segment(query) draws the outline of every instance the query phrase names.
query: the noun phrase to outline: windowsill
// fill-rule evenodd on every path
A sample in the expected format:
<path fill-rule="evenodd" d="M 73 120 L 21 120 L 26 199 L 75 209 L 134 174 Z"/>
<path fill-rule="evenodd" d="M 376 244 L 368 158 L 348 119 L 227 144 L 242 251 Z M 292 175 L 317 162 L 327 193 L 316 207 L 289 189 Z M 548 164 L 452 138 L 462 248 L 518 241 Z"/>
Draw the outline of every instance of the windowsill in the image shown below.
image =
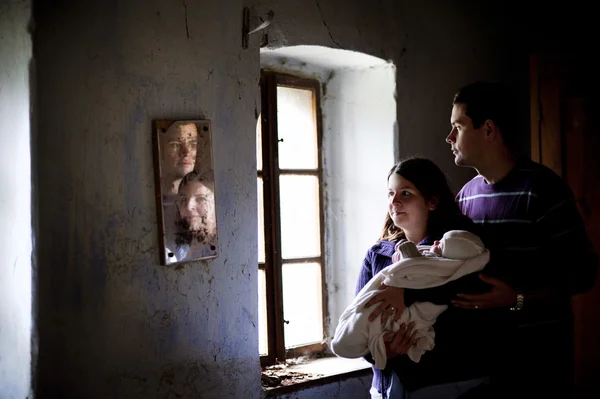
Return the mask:
<path fill-rule="evenodd" d="M 319 386 L 351 378 L 362 377 L 371 373 L 371 364 L 361 358 L 357 359 L 347 359 L 336 357 L 326 357 L 324 358 L 309 360 L 301 364 L 290 365 L 284 368 L 286 373 L 301 373 L 303 379 L 292 381 L 286 381 L 285 385 L 281 385 L 270 388 L 263 387 L 264 396 L 265 398 L 297 391 L 312 387 Z"/>

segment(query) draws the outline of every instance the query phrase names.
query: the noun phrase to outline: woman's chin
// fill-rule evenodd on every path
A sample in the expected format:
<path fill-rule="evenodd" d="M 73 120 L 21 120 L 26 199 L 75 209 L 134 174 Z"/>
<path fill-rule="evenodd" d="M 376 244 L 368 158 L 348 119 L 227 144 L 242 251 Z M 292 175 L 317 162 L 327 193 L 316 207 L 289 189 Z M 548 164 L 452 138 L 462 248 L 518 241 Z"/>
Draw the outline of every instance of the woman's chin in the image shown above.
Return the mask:
<path fill-rule="evenodd" d="M 187 217 L 186 220 L 189 226 L 189 230 L 194 231 L 196 231 L 202 229 L 203 226 L 200 217 Z"/>
<path fill-rule="evenodd" d="M 407 217 L 408 216 L 405 213 L 401 214 L 397 214 L 391 217 L 395 225 L 398 227 L 402 228 L 402 225 L 406 223 Z"/>

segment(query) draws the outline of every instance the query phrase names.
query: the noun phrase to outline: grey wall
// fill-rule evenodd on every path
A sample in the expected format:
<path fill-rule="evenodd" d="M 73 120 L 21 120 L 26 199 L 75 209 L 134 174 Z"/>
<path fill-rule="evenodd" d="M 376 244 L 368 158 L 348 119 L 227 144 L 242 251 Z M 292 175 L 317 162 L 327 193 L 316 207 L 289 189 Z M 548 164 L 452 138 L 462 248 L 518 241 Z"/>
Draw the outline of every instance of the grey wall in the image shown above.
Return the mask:
<path fill-rule="evenodd" d="M 31 309 L 32 305 L 32 255 L 30 123 L 30 81 L 31 39 L 28 30 L 31 13 L 30 1 L 11 2 L 2 0 L 0 4 L 0 119 L 4 125 L 0 132 L 0 206 L 0 252 L 2 256 L 0 263 L 0 398 L 23 399 L 30 394 L 31 352 L 30 338 L 32 321 Z"/>
<path fill-rule="evenodd" d="M 241 48 L 242 1 L 187 0 L 183 2 L 124 0 L 75 2 L 75 1 L 36 2 L 34 47 L 38 76 L 38 146 L 39 238 L 36 318 L 39 353 L 36 385 L 39 397 L 147 397 L 260 398 L 257 322 L 255 120 L 259 110 L 259 63 L 258 36 L 253 36 L 248 51 Z M 452 94 L 459 86 L 475 79 L 515 80 L 523 63 L 512 59 L 496 20 L 483 20 L 489 10 L 473 9 L 472 2 L 382 0 L 378 2 L 330 0 L 315 1 L 261 1 L 252 8 L 255 13 L 276 12 L 270 35 L 273 44 L 339 46 L 393 61 L 397 68 L 398 143 L 400 155 L 424 153 L 446 168 L 456 187 L 470 175 L 468 171 L 455 168 L 445 142 Z M 160 267 L 151 142 L 151 120 L 155 118 L 206 118 L 212 121 L 221 256 L 214 261 L 192 263 L 180 268 Z M 311 390 L 310 397 L 338 397 L 356 381 Z"/>
<path fill-rule="evenodd" d="M 241 1 L 185 1 L 186 5 L 160 1 L 39 2 L 35 12 L 37 25 L 34 48 L 38 67 L 40 235 L 39 246 L 39 351 L 38 392 L 41 397 L 162 397 L 253 398 L 260 393 L 257 323 L 255 114 L 259 65 L 258 50 L 241 51 Z M 180 268 L 160 266 L 150 122 L 155 118 L 210 119 L 212 123 L 221 254 L 215 261 L 190 263 Z"/>

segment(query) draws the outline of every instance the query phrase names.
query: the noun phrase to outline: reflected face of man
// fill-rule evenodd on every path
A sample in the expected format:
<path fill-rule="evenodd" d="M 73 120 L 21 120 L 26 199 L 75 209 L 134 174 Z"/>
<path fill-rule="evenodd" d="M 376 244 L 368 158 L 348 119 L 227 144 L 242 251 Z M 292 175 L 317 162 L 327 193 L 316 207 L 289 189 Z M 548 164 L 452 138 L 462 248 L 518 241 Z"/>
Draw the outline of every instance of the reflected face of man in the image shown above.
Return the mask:
<path fill-rule="evenodd" d="M 192 181 L 187 183 L 184 187 L 180 189 L 179 196 L 178 207 L 181 217 L 185 220 L 189 230 L 203 232 L 207 235 L 215 234 L 215 221 L 213 197 L 212 191 L 199 181 Z"/>
<path fill-rule="evenodd" d="M 193 123 L 181 125 L 174 129 L 169 129 L 163 139 L 163 169 L 166 175 L 179 180 L 194 169 L 197 152 L 198 135 L 197 126 Z"/>

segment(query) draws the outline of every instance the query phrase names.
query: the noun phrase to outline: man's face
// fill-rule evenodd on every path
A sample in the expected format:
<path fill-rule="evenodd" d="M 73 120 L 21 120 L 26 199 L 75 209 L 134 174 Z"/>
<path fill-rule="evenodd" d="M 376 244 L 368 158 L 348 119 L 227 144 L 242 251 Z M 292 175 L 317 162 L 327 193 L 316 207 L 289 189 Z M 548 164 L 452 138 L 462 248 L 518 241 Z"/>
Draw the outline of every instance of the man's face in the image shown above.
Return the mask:
<path fill-rule="evenodd" d="M 206 235 L 214 234 L 215 228 L 215 218 L 214 211 L 213 194 L 211 190 L 198 181 L 190 181 L 179 192 L 178 210 L 181 216 L 189 227 L 189 230 L 202 232 Z"/>
<path fill-rule="evenodd" d="M 176 179 L 180 179 L 190 172 L 194 169 L 197 151 L 198 134 L 197 129 L 195 124 L 191 123 L 190 124 L 182 125 L 175 129 L 171 129 L 167 131 L 166 137 L 163 137 L 163 169 L 166 176 L 170 176 Z"/>
<path fill-rule="evenodd" d="M 445 141 L 450 144 L 452 152 L 455 157 L 455 164 L 459 166 L 464 166 L 477 167 L 480 158 L 486 155 L 484 154 L 485 126 L 483 123 L 479 128 L 474 129 L 472 120 L 466 113 L 466 105 L 458 103 L 453 106 L 451 117 L 451 131 Z"/>

